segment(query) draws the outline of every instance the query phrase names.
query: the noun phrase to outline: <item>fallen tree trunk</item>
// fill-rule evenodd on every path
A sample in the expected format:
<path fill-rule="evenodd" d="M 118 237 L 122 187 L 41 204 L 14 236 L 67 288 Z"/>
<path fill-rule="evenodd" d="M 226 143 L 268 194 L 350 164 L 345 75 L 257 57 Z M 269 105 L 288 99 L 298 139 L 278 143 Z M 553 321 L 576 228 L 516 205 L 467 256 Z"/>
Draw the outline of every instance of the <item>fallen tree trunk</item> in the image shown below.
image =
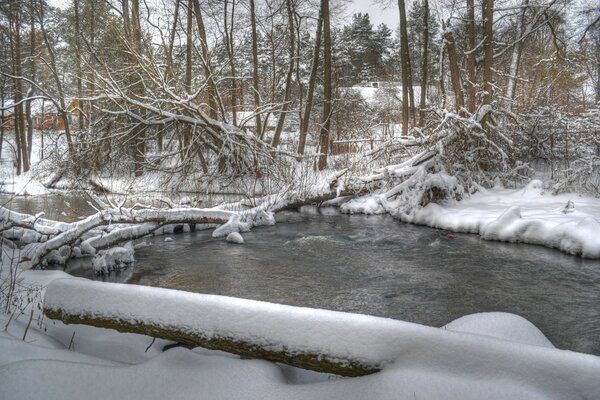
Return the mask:
<path fill-rule="evenodd" d="M 540 343 L 540 331 L 525 320 L 513 315 L 511 326 L 517 331 L 518 342 L 507 339 L 504 333 L 494 339 L 495 328 L 487 328 L 490 336 L 476 328 L 476 334 L 436 328 L 380 317 L 282 305 L 250 300 L 134 285 L 116 284 L 70 278 L 54 280 L 46 289 L 43 309 L 46 316 L 62 321 L 149 335 L 183 343 L 190 346 L 200 346 L 229 352 L 247 357 L 279 362 L 306 369 L 349 376 L 358 376 L 376 372 L 387 366 L 406 371 L 430 371 L 434 376 L 456 374 L 471 383 L 489 377 L 500 377 L 507 382 L 513 382 L 543 397 L 567 399 L 579 398 L 598 399 L 600 394 L 597 378 L 600 374 L 600 357 L 556 349 L 548 342 Z M 500 333 L 509 327 L 501 324 Z M 515 318 L 522 321 L 515 325 Z"/>
<path fill-rule="evenodd" d="M 66 223 L 42 219 L 40 215 L 34 216 L 16 213 L 0 206 L 0 235 L 12 228 L 22 229 L 31 231 L 39 237 L 48 236 L 44 241 L 27 243 L 22 247 L 20 253 L 19 266 L 23 269 L 28 269 L 40 265 L 45 257 L 66 245 L 71 247 L 80 242 L 87 233 L 100 227 L 106 227 L 113 224 L 127 224 L 131 226 L 114 230 L 86 240 L 82 249 L 90 254 L 95 254 L 96 250 L 102 250 L 123 242 L 134 240 L 153 233 L 157 229 L 165 225 L 178 224 L 224 224 L 236 213 L 232 211 L 204 209 L 179 209 L 157 210 L 147 209 L 137 210 L 121 209 L 123 210 L 105 209 L 78 222 Z"/>
<path fill-rule="evenodd" d="M 43 312 L 48 318 L 62 321 L 67 324 L 80 324 L 112 329 L 122 332 L 142 334 L 173 341 L 192 347 L 200 347 L 228 352 L 245 357 L 282 363 L 309 370 L 346 376 L 362 376 L 379 371 L 383 363 L 360 354 L 362 349 L 353 350 L 353 340 L 341 346 L 337 345 L 336 333 L 352 336 L 352 327 L 344 328 L 337 320 L 326 321 L 332 316 L 348 320 L 348 314 L 273 304 L 262 302 L 133 285 L 108 284 L 80 279 L 61 279 L 50 283 L 45 295 Z M 311 335 L 310 330 L 322 330 L 321 340 Z M 287 327 L 281 325 L 280 321 L 287 321 L 293 326 Z M 110 299 L 110 307 L 105 306 L 106 299 Z M 321 322 L 314 326 L 315 321 Z M 386 319 L 367 317 L 382 320 Z"/>

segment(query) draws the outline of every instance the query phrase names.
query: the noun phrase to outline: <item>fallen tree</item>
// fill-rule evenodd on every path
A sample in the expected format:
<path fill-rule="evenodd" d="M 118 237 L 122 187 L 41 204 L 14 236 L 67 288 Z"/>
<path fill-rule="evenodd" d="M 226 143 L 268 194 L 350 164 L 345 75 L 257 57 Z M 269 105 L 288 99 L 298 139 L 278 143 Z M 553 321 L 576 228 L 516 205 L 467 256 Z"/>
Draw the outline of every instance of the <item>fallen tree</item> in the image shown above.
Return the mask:
<path fill-rule="evenodd" d="M 63 248 L 69 248 L 67 255 L 57 257 L 54 253 L 54 259 L 64 263 L 70 256 L 73 248 L 77 247 L 84 254 L 95 255 L 97 251 L 107 249 L 120 243 L 128 242 L 151 234 L 158 229 L 167 225 L 187 224 L 191 225 L 202 224 L 226 224 L 235 213 L 231 211 L 204 209 L 169 209 L 159 210 L 145 209 L 139 210 L 106 208 L 80 221 L 67 223 L 43 219 L 40 215 L 34 216 L 17 213 L 5 208 L 0 208 L 0 234 L 4 239 L 12 242 L 15 247 L 20 249 L 17 265 L 24 270 L 39 266 L 52 260 L 53 253 Z"/>
<path fill-rule="evenodd" d="M 69 278 L 56 280 L 49 284 L 45 294 L 43 310 L 47 317 L 70 324 L 82 324 L 153 336 L 196 346 L 225 351 L 247 357 L 279 362 L 311 370 L 348 376 L 358 376 L 376 372 L 390 365 L 409 370 L 428 370 L 435 374 L 460 373 L 471 377 L 493 376 L 515 381 L 544 393 L 550 393 L 557 398 L 596 398 L 600 390 L 594 378 L 600 374 L 600 360 L 594 356 L 555 349 L 547 342 L 519 342 L 431 327 L 379 317 L 282 305 L 250 300 L 134 285 L 117 284 Z M 536 339 L 542 333 L 525 320 L 521 326 L 524 331 L 534 330 Z"/>

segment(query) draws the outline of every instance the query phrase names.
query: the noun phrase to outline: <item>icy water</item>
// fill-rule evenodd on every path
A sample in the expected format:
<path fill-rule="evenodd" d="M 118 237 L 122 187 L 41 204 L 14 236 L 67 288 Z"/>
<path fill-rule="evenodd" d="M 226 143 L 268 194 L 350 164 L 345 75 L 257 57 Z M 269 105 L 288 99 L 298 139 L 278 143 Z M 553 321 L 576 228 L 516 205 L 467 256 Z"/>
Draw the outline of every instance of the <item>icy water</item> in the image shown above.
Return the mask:
<path fill-rule="evenodd" d="M 136 250 L 136 265 L 103 278 L 92 275 L 89 258 L 70 263 L 66 270 L 74 275 L 117 282 L 125 282 L 261 300 L 294 305 L 362 313 L 410 321 L 432 326 L 441 326 L 461 316 L 475 312 L 502 311 L 518 314 L 533 322 L 557 347 L 600 355 L 600 261 L 583 259 L 538 246 L 483 241 L 474 235 L 456 234 L 451 238 L 443 231 L 401 223 L 388 216 L 341 215 L 335 210 L 306 207 L 300 212 L 279 213 L 276 226 L 259 227 L 244 235 L 245 245 L 236 245 L 211 237 L 212 230 L 172 235 L 173 242 L 164 242 L 164 235 L 145 240 L 150 246 Z M 56 204 L 35 197 L 37 204 L 20 203 L 20 212 L 39 212 L 38 207 Z M 86 202 L 69 201 L 72 211 L 85 212 Z M 56 203 L 57 210 L 46 214 L 51 218 L 62 219 L 61 205 Z M 77 219 L 78 215 L 68 212 L 67 219 Z"/>
<path fill-rule="evenodd" d="M 475 312 L 498 311 L 511 312 L 525 317 L 539 327 L 557 347 L 600 355 L 600 261 L 584 260 L 542 247 L 484 241 L 473 235 L 457 234 L 451 238 L 443 231 L 401 223 L 388 216 L 341 215 L 334 209 L 304 208 L 301 213 L 288 212 L 277 215 L 278 225 L 260 228 L 244 234 L 245 245 L 236 245 L 211 237 L 211 231 L 172 235 L 173 242 L 164 242 L 164 236 L 147 240 L 150 246 L 136 251 L 136 266 L 105 278 L 109 280 L 239 297 L 295 305 L 361 313 L 393 318 L 434 326 L 441 326 L 461 316 Z M 73 266 L 67 271 L 76 275 L 91 277 L 89 266 Z"/>

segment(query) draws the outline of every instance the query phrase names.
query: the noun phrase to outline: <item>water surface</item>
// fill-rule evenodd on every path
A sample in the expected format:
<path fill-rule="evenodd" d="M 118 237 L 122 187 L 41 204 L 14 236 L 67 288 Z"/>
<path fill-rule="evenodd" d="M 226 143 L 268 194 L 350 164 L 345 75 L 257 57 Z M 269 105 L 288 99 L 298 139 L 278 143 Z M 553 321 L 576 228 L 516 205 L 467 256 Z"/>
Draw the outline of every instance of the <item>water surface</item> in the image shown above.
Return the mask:
<path fill-rule="evenodd" d="M 245 245 L 236 245 L 211 237 L 212 230 L 173 235 L 173 242 L 164 242 L 164 236 L 146 239 L 150 246 L 136 250 L 136 266 L 101 279 L 239 297 L 287 304 L 361 313 L 410 321 L 432 326 L 441 326 L 463 315 L 479 312 L 500 311 L 515 313 L 533 322 L 557 347 L 600 355 L 600 262 L 573 257 L 545 247 L 484 241 L 475 235 L 459 234 L 449 237 L 444 231 L 401 223 L 388 216 L 340 215 L 336 210 L 305 207 L 302 212 L 278 213 L 276 226 L 259 227 L 244 235 Z M 67 271 L 76 275 L 93 277 L 88 264 L 80 261 L 70 265 Z"/>

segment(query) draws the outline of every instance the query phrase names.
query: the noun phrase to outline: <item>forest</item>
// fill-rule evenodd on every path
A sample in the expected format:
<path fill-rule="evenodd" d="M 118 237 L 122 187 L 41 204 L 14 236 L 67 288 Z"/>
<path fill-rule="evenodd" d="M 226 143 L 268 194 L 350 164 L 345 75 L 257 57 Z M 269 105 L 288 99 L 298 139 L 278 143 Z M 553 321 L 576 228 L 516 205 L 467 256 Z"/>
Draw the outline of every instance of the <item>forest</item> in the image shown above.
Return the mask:
<path fill-rule="evenodd" d="M 57 8 L 41 0 L 1 2 L 0 22 L 2 139 L 0 150 L 4 160 L 12 159 L 12 167 L 2 171 L 21 176 L 38 167 L 34 177 L 52 188 L 63 178 L 69 187 L 88 187 L 91 181 L 103 188 L 102 179 L 120 179 L 124 182 L 115 192 L 126 192 L 138 176 L 150 175 L 171 193 L 183 188 L 203 192 L 235 187 L 253 195 L 300 189 L 323 179 L 316 171 L 347 170 L 342 180 L 350 187 L 354 179 L 375 169 L 399 163 L 420 152 L 427 152 L 429 171 L 445 170 L 470 191 L 477 186 L 516 185 L 541 170 L 553 181 L 553 191 L 577 190 L 598 195 L 600 30 L 596 6 L 593 2 L 557 1 L 418 1 L 388 5 L 390 13 L 399 10 L 400 27 L 374 26 L 367 13 L 348 16 L 348 3 L 308 0 L 251 2 L 231 1 L 74 1 Z"/>

